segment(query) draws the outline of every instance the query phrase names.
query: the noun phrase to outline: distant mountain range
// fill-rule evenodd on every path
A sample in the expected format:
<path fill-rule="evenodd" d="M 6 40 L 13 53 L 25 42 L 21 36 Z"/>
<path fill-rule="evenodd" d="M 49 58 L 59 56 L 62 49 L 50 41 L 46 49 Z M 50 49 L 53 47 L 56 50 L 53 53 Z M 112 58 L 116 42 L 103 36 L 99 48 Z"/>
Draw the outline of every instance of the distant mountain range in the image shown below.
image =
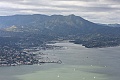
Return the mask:
<path fill-rule="evenodd" d="M 118 23 L 114 24 L 100 24 L 100 25 L 112 27 L 120 27 L 120 24 L 116 24 Z"/>
<path fill-rule="evenodd" d="M 49 37 L 50 40 L 62 38 L 63 39 L 70 39 L 75 40 L 75 43 L 80 43 L 87 47 L 98 47 L 111 46 L 115 46 L 120 44 L 119 40 L 120 36 L 120 28 L 118 27 L 107 27 L 110 26 L 114 26 L 112 25 L 104 25 L 96 24 L 87 20 L 86 20 L 79 16 L 71 15 L 66 16 L 60 15 L 54 15 L 50 16 L 38 14 L 33 14 L 35 15 L 22 15 L 4 16 L 0 16 L 0 29 L 1 27 L 0 35 L 1 37 L 5 36 L 9 36 L 14 37 L 16 36 L 21 38 L 30 36 L 36 38 L 39 36 L 42 41 Z M 42 38 L 41 36 L 42 34 Z M 98 44 L 99 42 L 99 46 Z M 47 37 L 44 37 L 45 36 Z"/>

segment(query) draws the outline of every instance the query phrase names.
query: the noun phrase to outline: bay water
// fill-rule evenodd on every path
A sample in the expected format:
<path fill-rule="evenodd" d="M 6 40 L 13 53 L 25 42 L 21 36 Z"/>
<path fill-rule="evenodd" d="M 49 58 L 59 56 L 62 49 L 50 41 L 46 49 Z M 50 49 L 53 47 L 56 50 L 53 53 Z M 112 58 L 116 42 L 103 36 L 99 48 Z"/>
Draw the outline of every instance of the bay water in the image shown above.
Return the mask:
<path fill-rule="evenodd" d="M 120 49 L 119 45 L 118 47 L 100 48 L 85 48 L 84 46 L 77 44 L 66 42 L 60 42 L 53 44 L 48 44 L 50 45 L 63 46 L 63 49 L 44 50 L 38 51 L 45 53 L 55 56 L 55 58 L 60 59 L 62 62 L 62 64 L 53 63 L 49 63 L 38 65 L 30 65 L 6 67 L 0 67 L 0 80 L 119 80 L 120 78 Z"/>

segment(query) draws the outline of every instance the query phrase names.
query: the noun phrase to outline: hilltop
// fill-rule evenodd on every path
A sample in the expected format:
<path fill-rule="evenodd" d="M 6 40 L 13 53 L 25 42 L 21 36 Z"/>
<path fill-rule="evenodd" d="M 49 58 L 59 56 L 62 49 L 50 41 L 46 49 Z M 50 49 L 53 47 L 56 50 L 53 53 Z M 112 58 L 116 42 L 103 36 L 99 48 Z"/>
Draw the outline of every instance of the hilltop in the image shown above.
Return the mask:
<path fill-rule="evenodd" d="M 35 15 L 22 15 L 4 16 L 0 16 L 0 25 L 1 29 L 0 34 L 1 37 L 9 37 L 18 38 L 20 39 L 16 42 L 19 43 L 25 46 L 37 46 L 42 44 L 48 41 L 54 40 L 58 40 L 60 39 L 64 40 L 65 39 L 74 40 L 73 42 L 84 45 L 84 46 L 89 48 L 96 47 L 101 47 L 118 46 L 120 43 L 120 32 L 119 34 L 120 28 L 118 27 L 110 27 L 106 25 L 101 25 L 91 22 L 73 14 L 67 16 L 61 15 L 50 15 L 52 16 L 37 14 L 33 14 Z"/>

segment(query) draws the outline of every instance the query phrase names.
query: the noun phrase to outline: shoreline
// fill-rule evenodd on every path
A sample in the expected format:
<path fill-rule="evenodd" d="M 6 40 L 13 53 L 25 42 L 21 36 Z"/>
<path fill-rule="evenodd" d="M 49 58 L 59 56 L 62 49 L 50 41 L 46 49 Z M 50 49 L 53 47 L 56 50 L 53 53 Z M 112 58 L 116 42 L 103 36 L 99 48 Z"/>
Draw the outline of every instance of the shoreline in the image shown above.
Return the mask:
<path fill-rule="evenodd" d="M 84 43 L 77 43 L 74 41 L 68 41 L 75 44 L 79 44 L 85 47 L 86 48 L 107 48 L 112 47 L 116 47 L 120 46 L 119 44 L 115 45 L 111 45 L 99 46 L 92 46 L 91 44 L 91 46 L 83 44 Z"/>
<path fill-rule="evenodd" d="M 49 53 L 45 54 L 47 53 L 43 53 L 39 52 L 42 50 L 46 50 L 51 49 L 49 50 L 53 49 L 51 50 L 56 49 L 60 49 L 63 47 L 59 46 L 49 45 L 45 45 L 41 47 L 35 47 L 33 48 L 31 47 L 27 49 L 23 49 L 22 51 L 15 51 L 17 52 L 10 51 L 12 52 L 7 51 L 6 53 L 0 55 L 0 67 L 13 66 L 29 65 L 33 65 L 36 64 L 40 65 L 44 63 L 56 63 L 61 64 L 62 62 L 62 61 L 58 59 L 54 60 L 56 59 L 51 59 L 50 55 L 47 54 Z"/>

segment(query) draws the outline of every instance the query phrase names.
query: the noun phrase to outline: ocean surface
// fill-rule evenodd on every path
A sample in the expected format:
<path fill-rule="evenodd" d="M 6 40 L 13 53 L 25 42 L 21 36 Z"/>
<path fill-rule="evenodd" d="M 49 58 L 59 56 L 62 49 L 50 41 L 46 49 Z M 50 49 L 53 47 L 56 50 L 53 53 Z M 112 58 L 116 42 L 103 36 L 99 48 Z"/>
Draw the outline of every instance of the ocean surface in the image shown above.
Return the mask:
<path fill-rule="evenodd" d="M 39 51 L 45 53 L 55 56 L 55 58 L 62 60 L 62 64 L 53 63 L 49 63 L 38 65 L 28 65 L 20 66 L 4 67 L 0 67 L 0 80 L 119 80 L 120 78 L 120 47 L 99 48 L 91 48 L 89 49 L 77 44 L 66 42 L 58 42 L 60 43 L 50 44 L 49 45 L 63 46 L 65 48 L 61 49 L 45 50 L 43 50 Z"/>

